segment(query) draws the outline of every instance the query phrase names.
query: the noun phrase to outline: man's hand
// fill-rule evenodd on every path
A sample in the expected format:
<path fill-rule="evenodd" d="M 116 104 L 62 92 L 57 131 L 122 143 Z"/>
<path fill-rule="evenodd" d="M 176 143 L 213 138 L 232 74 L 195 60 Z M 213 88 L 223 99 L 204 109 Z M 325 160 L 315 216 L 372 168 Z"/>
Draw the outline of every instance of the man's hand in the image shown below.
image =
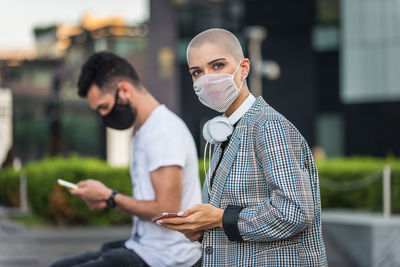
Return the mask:
<path fill-rule="evenodd" d="M 106 202 L 105 201 L 101 201 L 93 202 L 87 201 L 85 202 L 89 209 L 93 211 L 101 210 L 106 208 L 107 206 Z"/>
<path fill-rule="evenodd" d="M 172 230 L 178 231 L 182 233 L 191 240 L 197 240 L 201 237 L 204 230 L 213 228 L 218 227 L 222 227 L 222 219 L 224 210 L 215 207 L 209 204 L 197 204 L 191 208 L 180 212 L 181 217 L 169 218 L 158 220 L 156 223 Z"/>
<path fill-rule="evenodd" d="M 102 183 L 99 181 L 88 179 L 90 180 L 85 180 L 81 181 L 77 184 L 78 188 L 76 189 L 71 189 L 69 190 L 72 195 L 78 196 L 83 199 L 86 203 L 91 202 L 97 202 L 102 201 L 102 202 L 108 199 L 112 192 L 112 190 L 107 187 Z"/>

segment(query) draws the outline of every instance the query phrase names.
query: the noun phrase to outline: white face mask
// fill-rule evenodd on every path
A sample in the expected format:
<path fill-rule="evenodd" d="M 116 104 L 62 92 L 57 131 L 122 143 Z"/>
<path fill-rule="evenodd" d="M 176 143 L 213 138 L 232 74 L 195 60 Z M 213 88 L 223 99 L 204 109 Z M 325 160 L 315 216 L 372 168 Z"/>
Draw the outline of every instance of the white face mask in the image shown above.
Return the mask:
<path fill-rule="evenodd" d="M 234 81 L 234 77 L 240 65 L 240 62 L 233 74 L 206 74 L 199 78 L 193 85 L 195 91 L 201 103 L 206 106 L 219 112 L 225 112 L 232 104 L 238 96 L 243 83 L 243 81 L 238 89 Z"/>

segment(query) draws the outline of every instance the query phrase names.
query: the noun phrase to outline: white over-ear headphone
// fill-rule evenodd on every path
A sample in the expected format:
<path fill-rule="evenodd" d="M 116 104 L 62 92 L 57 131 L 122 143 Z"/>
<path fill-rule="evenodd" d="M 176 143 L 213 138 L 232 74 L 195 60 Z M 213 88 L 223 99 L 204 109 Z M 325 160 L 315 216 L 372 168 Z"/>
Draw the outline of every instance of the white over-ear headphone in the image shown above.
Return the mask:
<path fill-rule="evenodd" d="M 207 143 L 214 144 L 214 145 L 228 140 L 228 137 L 232 134 L 234 129 L 233 125 L 240 120 L 241 117 L 248 111 L 255 101 L 255 98 L 251 93 L 246 99 L 239 107 L 231 116 L 227 117 L 223 115 L 222 116 L 218 116 L 206 122 L 203 128 L 203 136 Z"/>

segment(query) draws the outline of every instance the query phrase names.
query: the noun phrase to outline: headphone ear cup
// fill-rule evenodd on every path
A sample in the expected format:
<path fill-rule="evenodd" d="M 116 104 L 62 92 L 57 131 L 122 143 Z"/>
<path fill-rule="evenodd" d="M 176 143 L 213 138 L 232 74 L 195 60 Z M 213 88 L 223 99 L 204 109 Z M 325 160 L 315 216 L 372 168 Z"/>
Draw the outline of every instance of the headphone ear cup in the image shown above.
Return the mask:
<path fill-rule="evenodd" d="M 206 122 L 203 127 L 203 132 L 202 130 L 203 138 L 207 141 L 205 142 L 212 143 L 213 140 L 212 139 L 210 135 L 209 128 L 210 124 L 210 120 Z"/>
<path fill-rule="evenodd" d="M 209 124 L 207 128 L 208 130 L 208 134 L 212 141 L 214 141 L 214 144 L 226 141 L 233 131 L 233 126 L 229 123 L 228 118 L 221 116 L 219 116 L 209 121 Z"/>
<path fill-rule="evenodd" d="M 234 128 L 233 127 L 229 122 L 228 118 L 222 116 L 218 116 L 206 122 L 203 127 L 203 136 L 204 138 L 207 142 L 215 145 L 216 144 L 226 141 L 228 138 L 232 133 Z"/>

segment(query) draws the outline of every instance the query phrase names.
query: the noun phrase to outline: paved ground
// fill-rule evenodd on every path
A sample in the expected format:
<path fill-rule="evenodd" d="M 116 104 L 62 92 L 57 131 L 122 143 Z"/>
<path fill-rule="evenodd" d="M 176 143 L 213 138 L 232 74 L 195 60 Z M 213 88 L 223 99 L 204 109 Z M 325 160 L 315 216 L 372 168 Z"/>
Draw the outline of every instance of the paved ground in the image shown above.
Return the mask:
<path fill-rule="evenodd" d="M 126 239 L 130 233 L 130 226 L 106 227 L 75 227 L 53 228 L 49 227 L 45 228 L 25 228 L 9 221 L 0 206 L 0 267 L 38 267 L 47 266 L 55 260 L 61 257 L 74 254 L 88 250 L 95 250 L 99 248 L 101 244 L 108 241 Z M 341 244 L 337 243 L 330 232 L 326 231 L 324 234 L 329 265 L 331 267 L 342 267 L 359 266 L 348 257 L 348 253 L 344 250 Z"/>
<path fill-rule="evenodd" d="M 52 262 L 57 259 L 64 256 L 78 253 L 82 251 L 98 249 L 101 244 L 107 241 L 123 239 L 129 237 L 130 231 L 130 226 L 108 227 L 86 227 L 64 228 L 24 228 L 12 223 L 4 216 L 0 216 L 0 267 L 7 267 L 21 266 L 38 267 L 47 266 Z"/>

